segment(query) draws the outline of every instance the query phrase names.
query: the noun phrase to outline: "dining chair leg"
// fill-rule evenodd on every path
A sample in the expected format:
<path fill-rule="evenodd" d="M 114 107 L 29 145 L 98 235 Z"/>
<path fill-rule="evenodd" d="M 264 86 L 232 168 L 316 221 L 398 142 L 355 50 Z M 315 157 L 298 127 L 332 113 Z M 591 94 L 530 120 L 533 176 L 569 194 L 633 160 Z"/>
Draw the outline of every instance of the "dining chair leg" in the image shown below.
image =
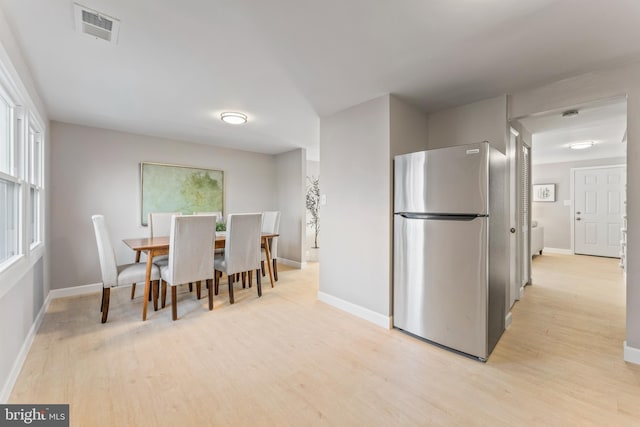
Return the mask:
<path fill-rule="evenodd" d="M 260 297 L 262 296 L 261 279 L 259 272 L 259 270 L 256 270 L 256 282 L 258 294 L 259 298 Z"/>
<path fill-rule="evenodd" d="M 221 273 L 222 272 L 214 271 L 214 294 L 217 295 L 218 295 L 219 288 L 219 284 Z"/>
<path fill-rule="evenodd" d="M 247 272 L 248 276 L 248 287 L 251 288 L 252 288 L 252 283 L 253 271 L 251 270 Z"/>
<path fill-rule="evenodd" d="M 246 288 L 246 272 L 242 272 L 242 287 L 245 288 Z"/>
<path fill-rule="evenodd" d="M 159 282 L 160 281 L 156 280 L 152 282 L 153 288 L 152 286 L 153 299 L 154 311 L 158 311 L 158 306 L 159 286 Z"/>
<path fill-rule="evenodd" d="M 228 274 L 228 282 L 229 294 L 230 304 L 234 304 L 234 297 L 233 290 L 234 278 L 235 274 Z"/>
<path fill-rule="evenodd" d="M 171 286 L 172 310 L 172 320 L 177 320 L 177 287 L 175 286 Z"/>
<path fill-rule="evenodd" d="M 103 285 L 102 292 L 100 307 L 100 312 L 104 311 L 103 310 L 104 302 L 104 292 L 105 294 L 104 289 L 105 289 Z"/>
<path fill-rule="evenodd" d="M 164 308 L 165 308 L 166 304 L 167 286 L 167 282 L 163 280 L 161 281 L 162 285 L 162 294 L 161 307 Z"/>
<path fill-rule="evenodd" d="M 102 313 L 102 317 L 101 321 L 103 324 L 106 323 L 108 315 L 109 304 L 110 296 L 110 288 L 103 288 L 103 292 L 104 296 L 103 295 Z"/>
<path fill-rule="evenodd" d="M 272 261 L 273 268 L 274 280 L 277 281 L 278 281 L 278 275 L 277 264 L 277 260 L 275 257 Z"/>
<path fill-rule="evenodd" d="M 188 285 L 189 287 L 189 292 L 192 292 L 193 290 L 193 283 L 191 282 L 190 281 Z"/>
<path fill-rule="evenodd" d="M 131 299 L 133 300 L 135 296 L 136 284 L 137 283 L 133 283 L 132 285 L 131 294 Z"/>
<path fill-rule="evenodd" d="M 196 294 L 197 300 L 200 300 L 201 298 L 201 281 L 197 281 L 196 284 Z"/>
<path fill-rule="evenodd" d="M 206 283 L 207 283 L 208 292 L 209 310 L 213 310 L 213 286 L 212 279 L 207 279 Z"/>
<path fill-rule="evenodd" d="M 264 262 L 262 259 L 261 264 L 261 270 L 260 268 L 261 272 L 263 278 L 266 275 Z"/>

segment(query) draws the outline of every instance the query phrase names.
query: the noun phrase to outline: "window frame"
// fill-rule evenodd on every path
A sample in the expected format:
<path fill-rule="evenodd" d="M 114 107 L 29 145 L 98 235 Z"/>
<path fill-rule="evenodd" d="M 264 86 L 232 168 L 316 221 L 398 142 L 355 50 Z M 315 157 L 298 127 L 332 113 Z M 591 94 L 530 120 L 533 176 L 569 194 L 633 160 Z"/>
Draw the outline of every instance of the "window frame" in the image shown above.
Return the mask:
<path fill-rule="evenodd" d="M 44 183 L 44 150 L 43 133 L 34 116 L 30 114 L 25 125 L 26 130 L 23 148 L 28 152 L 25 158 L 25 166 L 26 190 L 28 194 L 26 210 L 27 218 L 23 216 L 27 230 L 27 243 L 31 252 L 39 246 L 44 244 L 44 212 L 43 205 Z M 32 205 L 31 191 L 34 191 L 35 198 L 36 210 Z M 33 228 L 30 226 L 34 224 Z"/>
<path fill-rule="evenodd" d="M 47 201 L 46 180 L 47 127 L 40 110 L 33 101 L 28 90 L 17 73 L 4 49 L 0 45 L 0 96 L 9 103 L 11 120 L 9 132 L 11 157 L 8 173 L 0 170 L 0 179 L 15 184 L 17 208 L 13 211 L 17 217 L 16 247 L 15 254 L 0 262 L 0 297 L 10 290 L 45 254 L 47 244 L 46 223 Z M 31 243 L 31 224 L 32 210 L 30 194 L 31 188 L 37 189 L 38 206 L 36 207 L 37 221 L 37 240 Z M 29 126 L 36 130 L 39 143 L 38 152 L 30 153 L 28 137 Z M 33 182 L 30 168 L 31 154 L 37 154 L 37 164 L 40 173 L 37 182 Z"/>
<path fill-rule="evenodd" d="M 0 261 L 0 272 L 5 270 L 25 256 L 23 223 L 24 221 L 24 199 L 23 194 L 24 184 L 22 179 L 23 167 L 22 162 L 23 158 L 22 153 L 23 145 L 20 139 L 19 124 L 19 118 L 22 110 L 15 97 L 3 86 L 0 74 L 0 97 L 8 106 L 8 119 L 9 128 L 7 132 L 9 140 L 9 160 L 8 171 L 0 171 L 0 178 L 4 181 L 12 183 L 16 186 L 17 198 L 15 215 L 17 219 L 15 234 L 15 252 L 12 256 Z"/>

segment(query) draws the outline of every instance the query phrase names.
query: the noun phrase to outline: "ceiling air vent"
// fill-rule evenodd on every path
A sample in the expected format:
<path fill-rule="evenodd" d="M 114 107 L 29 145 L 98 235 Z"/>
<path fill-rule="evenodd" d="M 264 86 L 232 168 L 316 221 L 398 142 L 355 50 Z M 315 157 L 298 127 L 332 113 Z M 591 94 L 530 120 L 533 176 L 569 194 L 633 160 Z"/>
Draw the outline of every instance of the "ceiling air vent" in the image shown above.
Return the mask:
<path fill-rule="evenodd" d="M 97 39 L 101 39 L 111 43 L 116 44 L 118 39 L 118 34 L 120 22 L 118 19 L 109 16 L 105 14 L 75 3 L 74 6 L 74 11 L 77 31 Z"/>

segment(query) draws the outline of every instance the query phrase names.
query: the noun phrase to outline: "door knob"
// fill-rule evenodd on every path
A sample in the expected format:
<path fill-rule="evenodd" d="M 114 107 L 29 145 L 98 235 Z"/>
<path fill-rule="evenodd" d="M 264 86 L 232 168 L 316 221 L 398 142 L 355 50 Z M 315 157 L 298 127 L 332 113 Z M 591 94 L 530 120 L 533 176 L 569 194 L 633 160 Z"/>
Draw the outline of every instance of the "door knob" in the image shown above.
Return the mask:
<path fill-rule="evenodd" d="M 511 233 L 515 233 L 516 231 L 516 229 L 515 228 L 511 228 L 510 231 Z"/>
<path fill-rule="evenodd" d="M 582 213 L 578 211 L 578 212 L 575 213 L 578 214 L 578 215 Z"/>
<path fill-rule="evenodd" d="M 578 218 L 575 219 L 578 221 L 580 221 L 582 219 L 578 217 Z"/>

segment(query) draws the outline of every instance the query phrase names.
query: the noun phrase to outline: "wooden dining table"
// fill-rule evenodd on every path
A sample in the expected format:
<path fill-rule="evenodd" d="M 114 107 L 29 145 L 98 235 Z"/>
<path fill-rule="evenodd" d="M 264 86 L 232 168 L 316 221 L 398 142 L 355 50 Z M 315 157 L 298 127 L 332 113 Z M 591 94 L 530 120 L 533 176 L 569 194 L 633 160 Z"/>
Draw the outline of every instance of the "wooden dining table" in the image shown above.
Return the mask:
<path fill-rule="evenodd" d="M 142 319 L 145 322 L 147 315 L 147 310 L 151 286 L 151 272 L 153 264 L 153 258 L 157 256 L 169 254 L 169 236 L 158 237 L 136 238 L 123 239 L 123 242 L 130 248 L 136 252 L 136 262 L 140 262 L 140 256 L 143 251 L 147 256 Z M 274 285 L 274 278 L 271 265 L 270 243 L 272 239 L 279 236 L 279 234 L 267 233 L 262 233 L 262 245 L 265 250 L 266 263 L 272 288 Z M 216 232 L 215 249 L 224 249 L 226 241 L 226 233 L 222 232 Z M 158 301 L 154 299 L 154 305 Z M 154 306 L 156 310 L 158 306 Z"/>

